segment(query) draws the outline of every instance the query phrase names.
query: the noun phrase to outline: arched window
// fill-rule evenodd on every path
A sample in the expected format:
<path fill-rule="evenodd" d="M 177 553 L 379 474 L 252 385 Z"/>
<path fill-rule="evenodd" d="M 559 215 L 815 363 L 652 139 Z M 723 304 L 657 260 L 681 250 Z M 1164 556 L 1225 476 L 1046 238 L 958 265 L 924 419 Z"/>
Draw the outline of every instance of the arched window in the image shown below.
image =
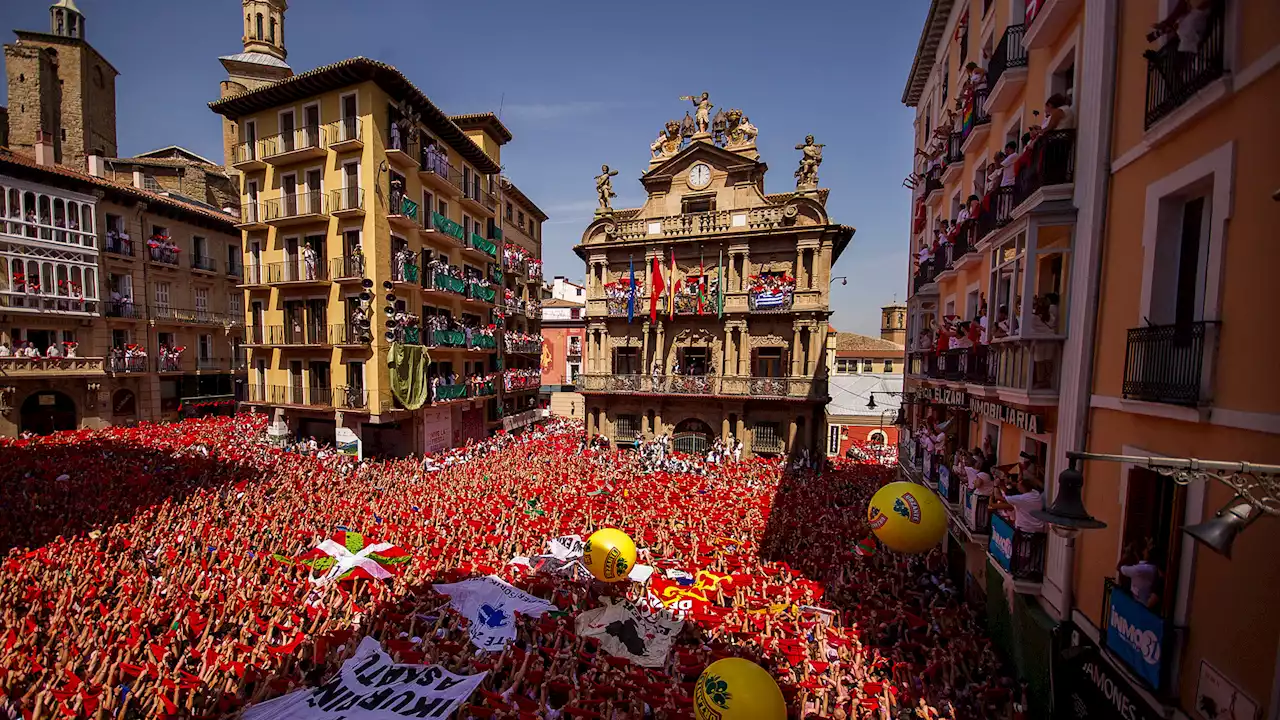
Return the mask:
<path fill-rule="evenodd" d="M 260 12 L 256 16 L 256 39 L 260 40 L 263 39 L 263 16 Z"/>
<path fill-rule="evenodd" d="M 94 234 L 94 222 L 93 209 L 88 205 L 81 205 L 81 223 L 80 228 L 83 233 Z M 92 238 L 86 244 L 93 245 Z"/>
<path fill-rule="evenodd" d="M 55 282 L 53 265 L 50 263 L 42 263 L 41 284 L 41 294 L 48 295 L 55 295 L 57 286 Z"/>
<path fill-rule="evenodd" d="M 269 20 L 269 26 L 268 41 L 274 44 L 275 40 L 276 20 L 273 16 Z"/>
<path fill-rule="evenodd" d="M 58 264 L 56 268 L 57 285 L 55 291 L 58 296 L 69 296 L 69 279 L 68 268 L 64 265 Z"/>
<path fill-rule="evenodd" d="M 98 297 L 96 285 L 96 268 L 86 268 L 84 275 L 83 294 L 85 298 L 94 299 Z"/>

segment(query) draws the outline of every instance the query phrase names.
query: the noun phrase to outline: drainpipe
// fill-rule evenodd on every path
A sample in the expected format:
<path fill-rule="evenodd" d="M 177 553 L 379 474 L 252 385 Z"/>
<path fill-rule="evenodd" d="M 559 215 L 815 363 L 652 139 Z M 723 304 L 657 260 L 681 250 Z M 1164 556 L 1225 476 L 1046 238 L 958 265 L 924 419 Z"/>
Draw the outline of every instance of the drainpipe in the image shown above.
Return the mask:
<path fill-rule="evenodd" d="M 1094 172 L 1085 180 L 1094 197 L 1089 208 L 1081 208 L 1087 219 L 1087 235 L 1077 235 L 1077 242 L 1083 240 L 1092 251 L 1092 266 L 1084 269 L 1083 277 L 1093 278 L 1086 290 L 1088 312 L 1074 334 L 1079 341 L 1075 355 L 1080 365 L 1080 375 L 1075 385 L 1077 392 L 1071 410 L 1075 417 L 1069 431 L 1068 447 L 1059 447 L 1058 457 L 1064 461 L 1068 449 L 1084 451 L 1088 446 L 1092 384 L 1095 366 L 1094 353 L 1101 289 L 1104 283 L 1103 245 L 1107 230 L 1112 146 L 1112 123 L 1116 85 L 1117 45 L 1119 39 L 1118 0 L 1102 0 L 1096 4 L 1097 12 L 1085 13 L 1083 46 L 1087 59 L 1082 64 L 1087 74 L 1090 66 L 1098 68 L 1096 78 L 1084 77 L 1080 83 L 1093 98 L 1098 109 L 1094 122 L 1080 124 L 1095 127 L 1096 139 L 1089 149 L 1095 161 Z M 1062 621 L 1070 620 L 1073 613 L 1075 573 L 1075 535 L 1065 539 L 1063 561 L 1067 575 L 1061 589 L 1059 616 Z"/>

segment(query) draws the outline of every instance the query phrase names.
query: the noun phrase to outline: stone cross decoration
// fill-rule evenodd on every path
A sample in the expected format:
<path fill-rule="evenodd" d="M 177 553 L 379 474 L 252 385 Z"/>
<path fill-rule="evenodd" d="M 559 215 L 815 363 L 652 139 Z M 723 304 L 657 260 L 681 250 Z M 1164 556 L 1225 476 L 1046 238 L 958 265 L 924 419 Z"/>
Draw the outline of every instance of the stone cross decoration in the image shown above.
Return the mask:
<path fill-rule="evenodd" d="M 807 135 L 803 144 L 795 146 L 796 150 L 802 150 L 802 156 L 798 169 L 794 172 L 797 182 L 797 191 L 802 192 L 816 190 L 818 181 L 818 168 L 822 162 L 822 149 L 826 145 L 814 143 L 814 135 Z"/>

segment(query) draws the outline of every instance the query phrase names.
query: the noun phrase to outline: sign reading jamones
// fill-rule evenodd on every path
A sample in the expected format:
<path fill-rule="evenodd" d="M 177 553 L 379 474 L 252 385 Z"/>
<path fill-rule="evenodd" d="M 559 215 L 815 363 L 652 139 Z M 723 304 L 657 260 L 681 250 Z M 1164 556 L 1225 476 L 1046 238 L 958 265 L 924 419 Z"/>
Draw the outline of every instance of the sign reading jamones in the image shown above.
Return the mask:
<path fill-rule="evenodd" d="M 1012 425 L 1025 432 L 1036 434 L 1044 433 L 1045 421 L 1044 416 L 1029 411 L 1016 408 L 993 401 L 970 397 L 968 402 L 972 414 L 985 416 L 1006 424 Z"/>

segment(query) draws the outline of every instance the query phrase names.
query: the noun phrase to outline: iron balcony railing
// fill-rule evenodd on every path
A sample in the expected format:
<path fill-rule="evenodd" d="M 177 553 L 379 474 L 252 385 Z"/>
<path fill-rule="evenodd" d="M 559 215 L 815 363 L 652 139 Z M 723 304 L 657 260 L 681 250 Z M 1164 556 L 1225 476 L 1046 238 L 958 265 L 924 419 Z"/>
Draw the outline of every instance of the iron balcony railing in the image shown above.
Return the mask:
<path fill-rule="evenodd" d="M 436 150 L 433 145 L 428 145 L 421 148 L 419 156 L 419 168 L 421 172 L 433 174 L 441 178 L 458 190 L 463 190 L 462 183 L 462 173 L 448 162 L 447 157 L 442 153 Z"/>
<path fill-rule="evenodd" d="M 1196 94 L 1224 74 L 1225 41 L 1224 2 L 1211 3 L 1210 14 L 1206 28 L 1197 48 L 1183 48 L 1178 35 L 1171 35 L 1163 48 L 1145 53 L 1148 62 L 1146 82 L 1145 115 L 1145 127 L 1149 128 L 1187 102 Z"/>
<path fill-rule="evenodd" d="M 129 257 L 133 257 L 134 253 L 132 240 L 127 237 L 122 235 L 115 231 L 109 230 L 106 237 L 105 248 L 106 252 L 112 254 Z"/>
<path fill-rule="evenodd" d="M 1074 183 L 1076 130 L 1072 129 L 1053 131 L 1041 134 L 1032 149 L 1030 159 L 1016 177 L 1013 205 L 1016 207 L 1028 199 L 1037 191 L 1046 186 Z"/>
<path fill-rule="evenodd" d="M 265 207 L 265 203 L 261 201 L 251 201 L 253 202 L 243 203 L 240 207 L 239 224 L 253 224 L 264 223 L 267 218 Z"/>
<path fill-rule="evenodd" d="M 361 119 L 357 116 L 344 118 L 326 125 L 329 144 L 336 144 L 363 140 Z"/>
<path fill-rule="evenodd" d="M 730 377 L 718 376 L 618 374 L 612 375 L 590 374 L 579 376 L 581 389 L 586 392 L 633 394 L 728 396 L 749 396 L 761 398 L 822 398 L 828 393 L 825 379 L 802 377 Z"/>
<path fill-rule="evenodd" d="M 243 277 L 243 263 L 236 261 L 229 261 L 227 265 L 226 275 L 238 279 Z"/>
<path fill-rule="evenodd" d="M 1000 187 L 988 194 L 983 201 L 983 205 L 978 218 L 977 229 L 977 235 L 979 239 L 984 238 L 989 234 L 1009 224 L 1013 217 L 1013 211 L 1017 204 L 1015 201 L 1016 189 L 1014 185 Z"/>
<path fill-rule="evenodd" d="M 750 312 L 759 314 L 784 313 L 791 311 L 794 300 L 794 290 L 784 290 L 775 292 L 757 291 L 748 291 L 748 308 Z M 704 313 L 715 313 L 714 300 L 709 300 L 704 306 Z M 707 305 L 712 305 L 708 310 Z"/>
<path fill-rule="evenodd" d="M 963 493 L 963 502 L 962 515 L 966 526 L 971 533 L 985 535 L 990 534 L 991 526 L 990 495 L 980 495 L 966 488 Z"/>
<path fill-rule="evenodd" d="M 155 358 L 156 371 L 160 372 L 184 372 L 186 369 L 184 359 L 181 354 L 175 356 L 171 355 L 165 356 L 160 356 Z"/>
<path fill-rule="evenodd" d="M 266 385 L 264 393 L 261 386 L 250 385 L 250 402 L 258 402 L 275 405 L 291 405 L 321 407 L 333 407 L 333 392 L 331 388 L 315 386 L 305 386 L 298 384 L 289 385 Z"/>
<path fill-rule="evenodd" d="M 358 410 L 366 409 L 368 406 L 368 392 L 365 388 L 358 386 L 340 386 L 336 388 L 335 397 L 337 401 L 337 406 L 343 409 Z"/>
<path fill-rule="evenodd" d="M 192 255 L 192 268 L 198 270 L 216 272 L 217 268 L 216 260 L 211 257 L 199 255 Z"/>
<path fill-rule="evenodd" d="M 1133 328 L 1128 331 L 1122 392 L 1125 398 L 1194 407 L 1204 399 L 1204 373 L 1211 332 L 1219 323 L 1202 321 L 1178 324 Z"/>
<path fill-rule="evenodd" d="M 940 354 L 938 371 L 942 379 L 953 381 L 960 381 L 964 379 L 964 372 L 962 364 L 969 350 L 964 348 L 947 349 Z"/>
<path fill-rule="evenodd" d="M 989 88 L 980 88 L 975 90 L 965 110 L 965 114 L 962 124 L 962 135 L 965 141 L 978 128 L 988 125 L 991 119 L 986 107 L 986 103 L 989 93 Z"/>
<path fill-rule="evenodd" d="M 368 345 L 372 339 L 371 335 L 366 333 L 366 329 L 351 323 L 329 325 L 328 345 Z"/>
<path fill-rule="evenodd" d="M 244 345 L 265 345 L 268 334 L 263 326 L 259 325 L 247 325 L 245 328 Z"/>
<path fill-rule="evenodd" d="M 458 223 L 437 212 L 432 212 L 432 225 L 434 229 L 444 234 L 452 237 L 461 243 L 464 239 L 464 228 Z"/>
<path fill-rule="evenodd" d="M 151 320 L 203 325 L 228 325 L 237 322 L 240 318 L 231 314 L 198 308 L 192 309 L 173 306 L 152 304 L 149 308 L 149 316 Z"/>
<path fill-rule="evenodd" d="M 149 371 L 149 358 L 145 356 L 125 357 L 113 357 L 108 358 L 108 371 L 115 373 L 129 373 L 134 374 L 141 373 L 145 373 Z"/>
<path fill-rule="evenodd" d="M 466 294 L 467 283 L 463 278 L 440 272 L 428 266 L 421 274 L 421 288 L 428 290 L 434 290 L 451 293 L 462 296 Z"/>
<path fill-rule="evenodd" d="M 927 197 L 936 191 L 943 190 L 943 185 L 940 168 L 935 168 L 927 172 L 925 176 L 924 195 Z"/>
<path fill-rule="evenodd" d="M 362 254 L 357 256 L 346 256 L 338 258 L 334 258 L 331 262 L 331 277 L 335 280 L 341 280 L 360 279 L 364 277 L 365 273 L 365 258 Z"/>
<path fill-rule="evenodd" d="M 300 127 L 293 130 L 266 137 L 260 141 L 262 149 L 262 158 L 266 159 L 301 150 L 317 150 L 325 147 L 326 128 L 317 125 Z"/>
<path fill-rule="evenodd" d="M 321 321 L 313 321 L 294 324 L 290 323 L 282 326 L 268 326 L 268 344 L 277 345 L 309 345 L 316 346 L 329 344 L 325 324 Z"/>
<path fill-rule="evenodd" d="M 262 263 L 251 263 L 246 266 L 246 273 L 244 277 L 244 283 L 248 285 L 262 285 L 266 283 L 267 273 L 266 265 Z"/>
<path fill-rule="evenodd" d="M 106 317 L 110 317 L 130 319 L 143 319 L 144 315 L 143 306 L 136 304 L 131 301 L 120 300 L 122 301 L 111 301 L 105 304 Z"/>
<path fill-rule="evenodd" d="M 266 282 L 269 284 L 291 282 L 320 282 L 328 280 L 326 267 L 322 260 L 318 258 L 312 262 L 299 258 L 266 264 Z"/>
<path fill-rule="evenodd" d="M 174 266 L 179 266 L 179 252 L 175 249 L 160 247 L 149 247 L 150 259 L 154 262 Z"/>
<path fill-rule="evenodd" d="M 1025 32 L 1025 24 L 1009 25 L 990 59 L 987 74 L 987 81 L 988 87 L 993 88 L 1007 69 L 1012 68 L 1026 67 L 1028 63 L 1028 53 L 1022 43 Z"/>
<path fill-rule="evenodd" d="M 948 139 L 947 150 L 944 159 L 945 164 L 949 166 L 962 163 L 964 162 L 964 155 L 962 150 L 963 140 L 963 134 L 957 131 L 950 134 Z"/>
<path fill-rule="evenodd" d="M 391 279 L 395 282 L 400 282 L 419 283 L 419 268 L 417 264 L 407 263 L 402 264 L 393 260 L 390 265 L 390 269 Z"/>
<path fill-rule="evenodd" d="M 332 213 L 362 210 L 364 193 L 361 187 L 344 187 L 331 191 L 329 199 L 329 206 Z"/>
<path fill-rule="evenodd" d="M 230 358 L 224 357 L 197 357 L 196 362 L 197 370 L 205 371 L 214 370 L 230 370 L 234 369 Z"/>
<path fill-rule="evenodd" d="M 998 513 L 992 513 L 991 518 L 992 530 L 989 545 L 989 553 L 1016 581 L 1041 582 L 1043 575 L 1047 535 L 1042 532 L 1029 532 L 1016 529 L 1013 521 Z"/>
<path fill-rule="evenodd" d="M 266 221 L 270 221 L 291 219 L 315 215 L 328 215 L 327 198 L 321 190 L 291 193 L 265 202 Z"/>

